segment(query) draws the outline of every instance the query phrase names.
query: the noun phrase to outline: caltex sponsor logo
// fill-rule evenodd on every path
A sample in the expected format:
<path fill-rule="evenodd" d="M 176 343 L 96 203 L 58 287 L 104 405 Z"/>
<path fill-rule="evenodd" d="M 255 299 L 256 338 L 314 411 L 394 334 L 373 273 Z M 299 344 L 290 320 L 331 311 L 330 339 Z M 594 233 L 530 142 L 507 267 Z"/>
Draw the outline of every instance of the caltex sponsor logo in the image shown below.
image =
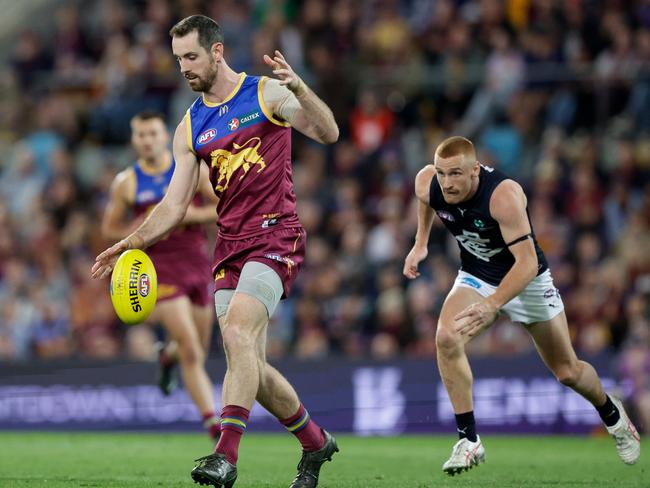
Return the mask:
<path fill-rule="evenodd" d="M 241 124 L 246 124 L 255 120 L 256 119 L 260 117 L 260 113 L 259 112 L 255 112 L 244 116 L 240 119 Z"/>
<path fill-rule="evenodd" d="M 260 111 L 255 111 L 257 112 L 252 112 L 244 115 L 238 118 L 236 117 L 231 119 L 229 123 L 228 122 L 228 127 L 231 132 L 243 127 L 250 125 L 255 122 L 260 118 Z"/>

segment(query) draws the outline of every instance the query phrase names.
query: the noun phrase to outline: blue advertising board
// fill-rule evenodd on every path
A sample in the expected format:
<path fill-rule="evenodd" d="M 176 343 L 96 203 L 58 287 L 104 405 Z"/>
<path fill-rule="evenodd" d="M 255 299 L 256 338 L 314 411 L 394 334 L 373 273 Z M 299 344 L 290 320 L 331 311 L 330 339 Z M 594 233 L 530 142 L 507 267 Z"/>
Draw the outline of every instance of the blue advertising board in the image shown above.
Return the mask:
<path fill-rule="evenodd" d="M 76 361 L 20 364 L 4 364 L 0 366 L 0 429 L 77 430 L 200 430 L 199 416 L 185 391 L 181 388 L 168 397 L 163 396 L 154 384 L 156 365 L 137 362 L 99 362 Z M 332 431 L 353 432 L 359 435 L 396 435 L 402 433 L 454 432 L 454 418 L 452 409 L 434 361 L 406 359 L 386 362 L 351 361 L 344 358 L 314 361 L 284 360 L 274 364 L 295 386 L 312 417 Z M 600 419 L 591 405 L 571 390 L 558 383 L 546 369 L 537 356 L 527 356 L 499 359 L 473 359 L 475 406 L 475 415 L 481 432 L 586 433 L 600 425 Z M 256 404 L 252 412 L 248 431 L 282 431 L 282 426 L 267 412 Z M 208 370 L 215 383 L 215 398 L 220 409 L 220 381 L 226 368 L 223 360 L 215 359 L 208 362 Z M 599 371 L 608 389 L 616 386 L 609 372 L 610 357 L 589 358 Z"/>

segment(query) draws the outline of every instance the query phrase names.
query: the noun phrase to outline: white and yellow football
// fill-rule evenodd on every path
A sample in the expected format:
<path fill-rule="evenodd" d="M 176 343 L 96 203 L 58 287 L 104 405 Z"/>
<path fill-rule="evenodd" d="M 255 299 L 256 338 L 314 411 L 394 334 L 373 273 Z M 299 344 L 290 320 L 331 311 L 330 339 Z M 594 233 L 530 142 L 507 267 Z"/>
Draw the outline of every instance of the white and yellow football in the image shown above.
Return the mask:
<path fill-rule="evenodd" d="M 138 324 L 146 320 L 153 310 L 157 300 L 157 276 L 153 263 L 147 254 L 139 249 L 131 249 L 122 253 L 118 259 L 112 272 L 110 286 L 111 300 L 116 314 L 125 324 L 132 325 Z"/>

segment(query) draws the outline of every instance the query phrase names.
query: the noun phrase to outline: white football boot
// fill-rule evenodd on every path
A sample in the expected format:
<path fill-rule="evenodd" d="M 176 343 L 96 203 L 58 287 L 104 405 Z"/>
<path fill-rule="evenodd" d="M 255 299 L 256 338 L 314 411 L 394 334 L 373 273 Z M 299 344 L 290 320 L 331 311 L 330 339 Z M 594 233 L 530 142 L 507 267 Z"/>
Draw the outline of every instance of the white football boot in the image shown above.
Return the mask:
<path fill-rule="evenodd" d="M 472 468 L 485 461 L 485 450 L 482 444 L 479 436 L 477 436 L 477 442 L 472 442 L 465 438 L 460 439 L 453 447 L 451 456 L 443 465 L 443 471 L 452 476 Z"/>
<path fill-rule="evenodd" d="M 635 464 L 638 460 L 640 456 L 640 437 L 636 429 L 625 412 L 621 401 L 613 396 L 610 396 L 611 400 L 618 409 L 620 414 L 620 420 L 613 426 L 607 426 L 607 430 L 614 439 L 619 456 L 624 463 L 629 464 Z"/>

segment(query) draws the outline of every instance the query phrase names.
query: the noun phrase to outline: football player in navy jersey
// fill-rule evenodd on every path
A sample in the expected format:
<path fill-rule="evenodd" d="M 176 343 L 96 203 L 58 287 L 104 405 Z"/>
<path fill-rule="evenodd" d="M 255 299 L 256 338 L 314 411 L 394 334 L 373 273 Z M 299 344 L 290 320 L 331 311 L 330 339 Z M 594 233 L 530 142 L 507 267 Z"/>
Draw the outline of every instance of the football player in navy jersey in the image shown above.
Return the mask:
<path fill-rule="evenodd" d="M 444 303 L 438 323 L 436 337 L 438 366 L 455 413 L 459 438 L 442 469 L 450 475 L 462 472 L 485 461 L 485 450 L 476 430 L 473 412 L 472 373 L 464 347 L 470 340 L 492 324 L 500 312 L 506 313 L 512 321 L 522 323 L 531 336 L 543 361 L 561 383 L 571 388 L 593 404 L 615 441 L 619 456 L 626 464 L 634 464 L 640 456 L 640 438 L 619 400 L 606 394 L 597 373 L 589 363 L 578 359 L 571 343 L 564 307 L 558 291 L 555 287 L 544 254 L 537 243 L 527 209 L 527 199 L 520 185 L 499 171 L 478 163 L 473 143 L 462 137 L 450 137 L 436 148 L 434 163 L 426 166 L 416 175 L 415 192 L 418 201 L 418 225 L 414 246 L 406 257 L 403 272 L 409 280 L 418 277 L 418 264 L 426 258 L 429 235 L 435 213 L 455 238 L 460 248 L 461 266 L 454 284 Z"/>

